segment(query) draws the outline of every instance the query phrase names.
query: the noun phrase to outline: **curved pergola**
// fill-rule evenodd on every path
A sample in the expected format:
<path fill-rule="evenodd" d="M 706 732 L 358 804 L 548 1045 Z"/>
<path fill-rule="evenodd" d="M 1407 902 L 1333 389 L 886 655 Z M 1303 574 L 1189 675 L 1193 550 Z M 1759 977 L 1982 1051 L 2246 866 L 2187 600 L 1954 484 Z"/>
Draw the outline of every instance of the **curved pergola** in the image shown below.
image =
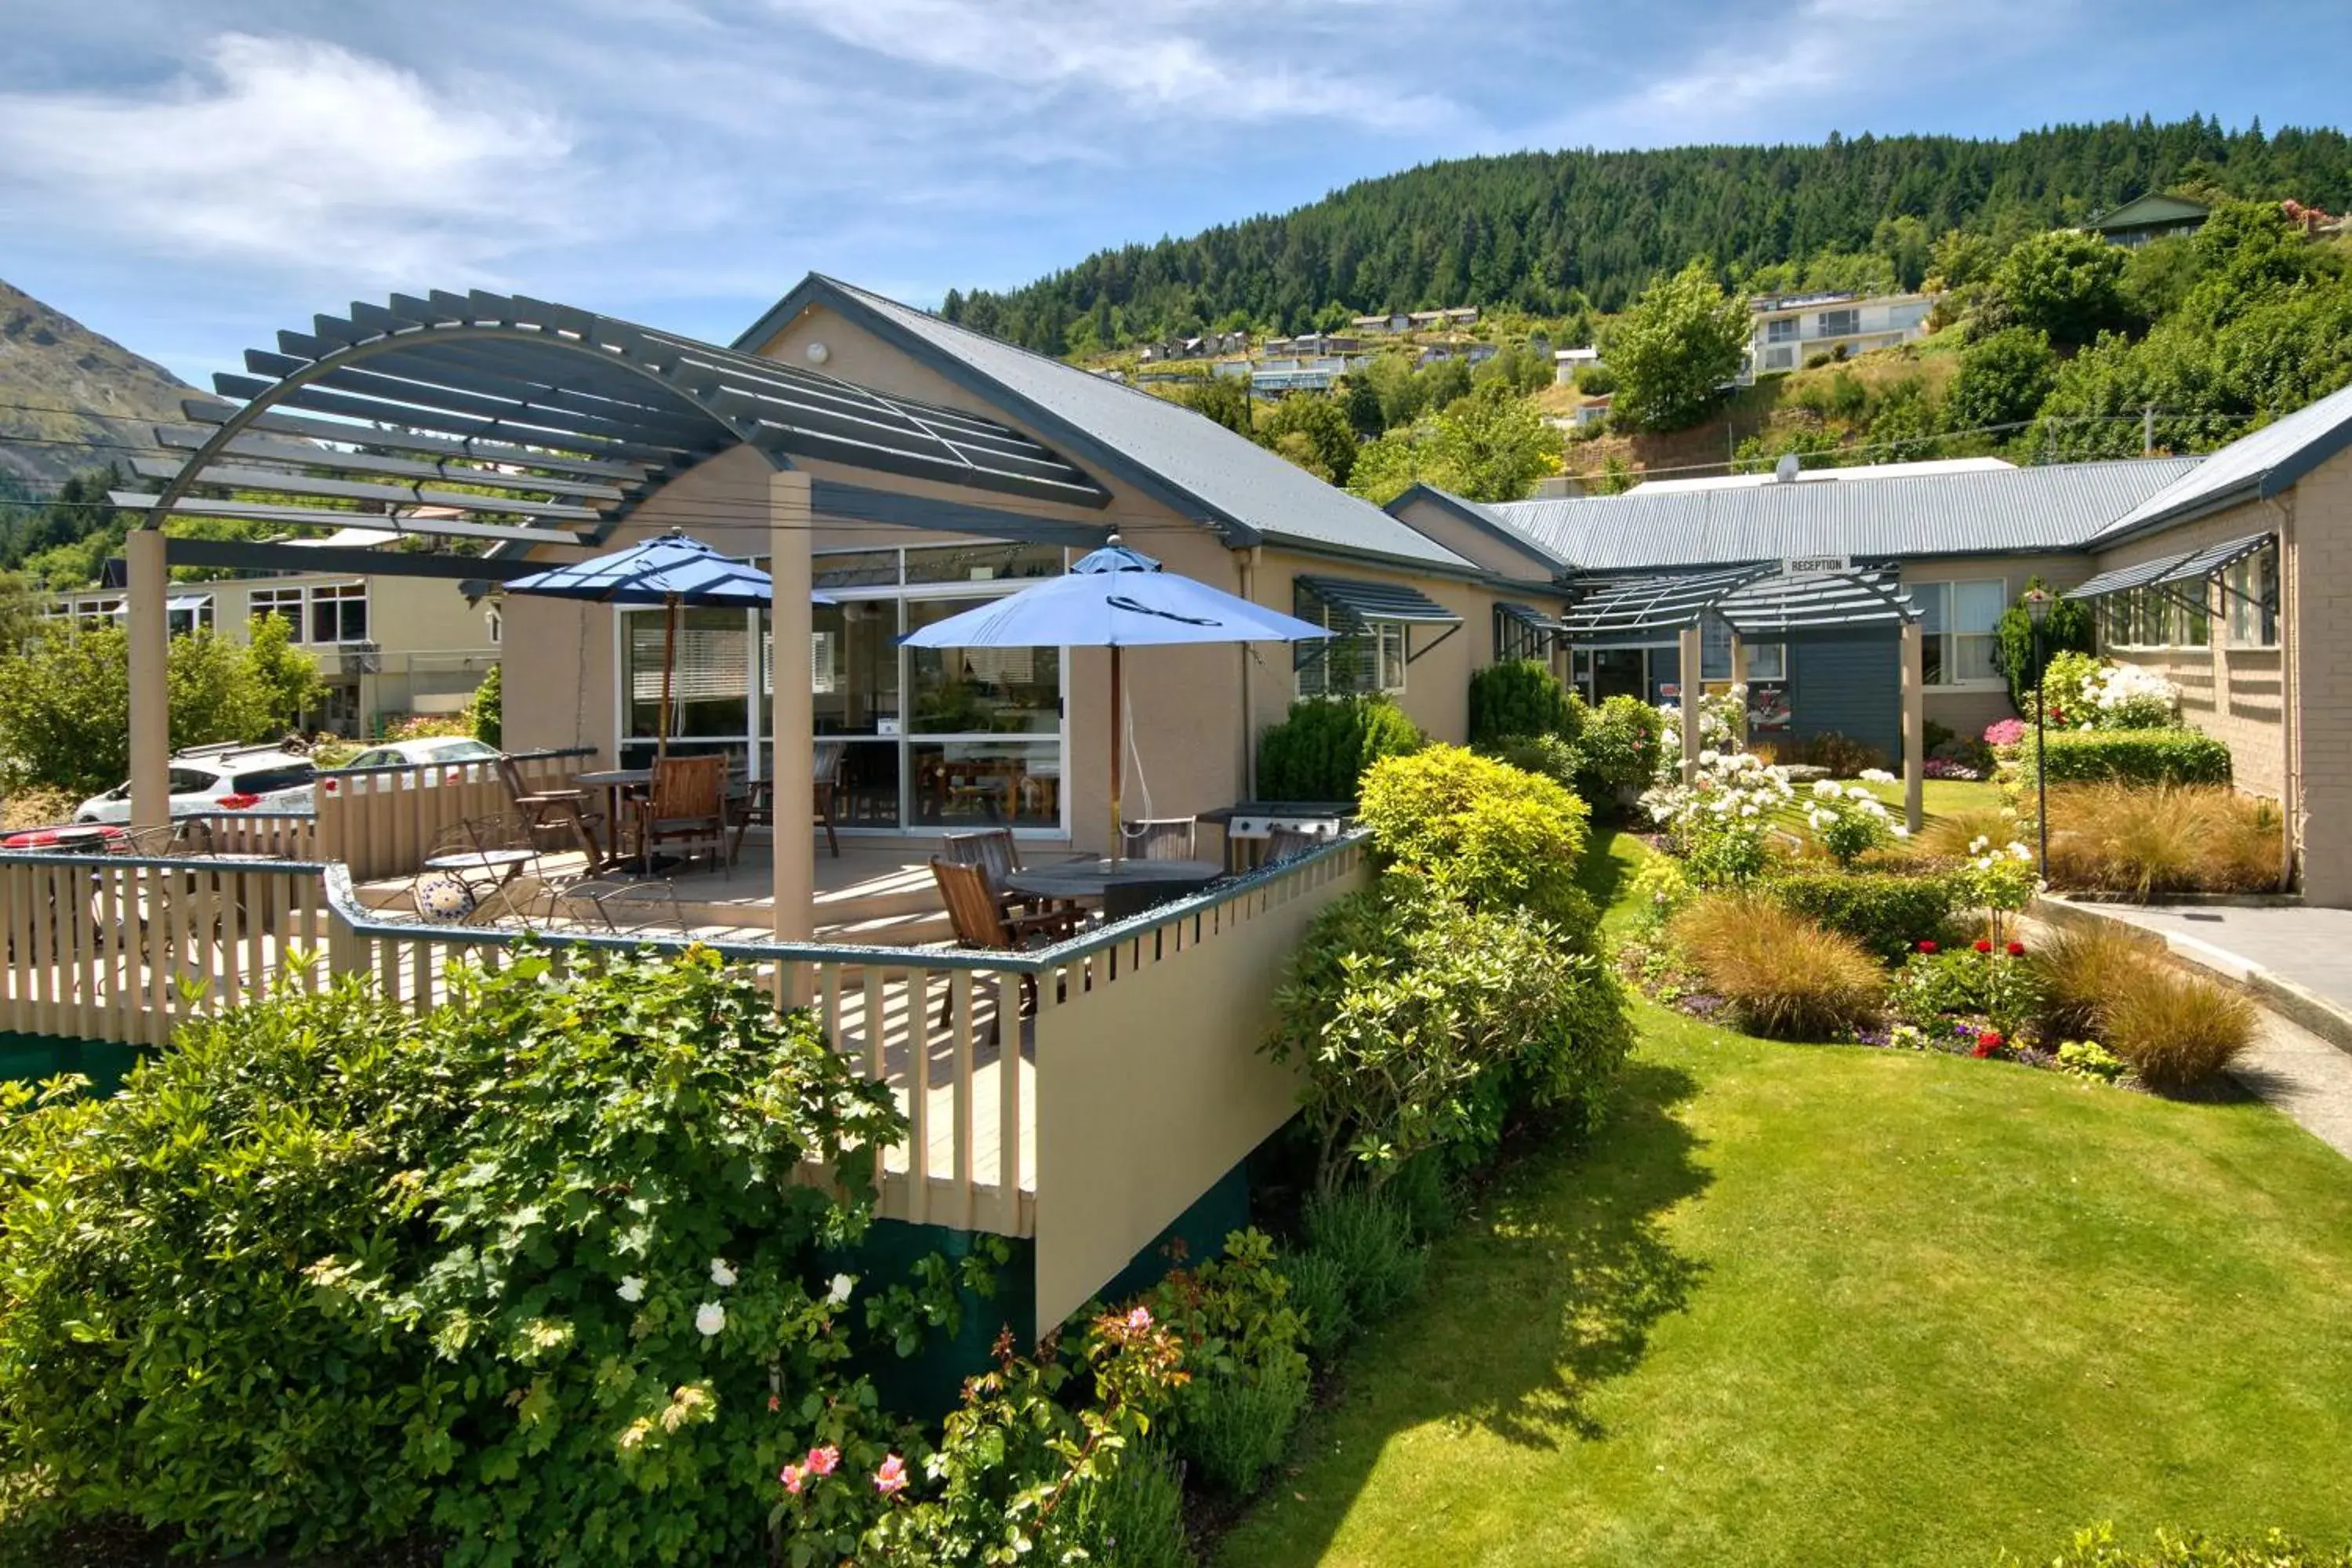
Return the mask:
<path fill-rule="evenodd" d="M 1901 589 L 1897 569 L 1855 565 L 1841 558 L 1768 563 L 1639 577 L 1585 577 L 1566 584 L 1572 599 L 1557 636 L 1565 647 L 1599 647 L 1646 642 L 1669 630 L 1676 635 L 1682 701 L 1682 759 L 1685 782 L 1696 778 L 1701 750 L 1698 702 L 1687 699 L 1701 689 L 1701 628 L 1710 616 L 1723 621 L 1733 633 L 1735 679 L 1741 668 L 1738 649 L 1745 639 L 1789 641 L 1887 627 L 1899 633 L 1906 817 L 1914 832 L 1924 821 L 1924 643 L 1920 609 Z"/>
<path fill-rule="evenodd" d="M 183 458 L 134 465 L 162 489 L 115 495 L 153 529 L 168 515 L 210 516 L 310 528 L 362 527 L 516 544 L 593 542 L 669 478 L 736 446 L 751 446 L 781 469 L 806 458 L 1040 500 L 1103 508 L 1110 494 L 1082 470 L 1027 435 L 1000 422 L 562 305 L 512 296 L 434 292 L 315 318 L 310 332 L 280 331 L 278 351 L 248 350 L 246 374 L 215 376 L 223 401 L 190 400 L 190 426 L 160 428 L 158 440 Z M 218 499 L 211 486 L 296 498 L 291 503 Z"/>

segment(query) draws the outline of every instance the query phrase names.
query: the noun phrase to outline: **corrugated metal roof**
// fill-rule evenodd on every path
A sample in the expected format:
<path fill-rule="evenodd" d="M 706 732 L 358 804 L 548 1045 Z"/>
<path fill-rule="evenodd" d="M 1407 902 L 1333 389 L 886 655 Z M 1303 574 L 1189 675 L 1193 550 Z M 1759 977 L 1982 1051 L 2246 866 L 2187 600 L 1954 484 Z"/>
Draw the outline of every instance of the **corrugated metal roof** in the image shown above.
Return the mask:
<path fill-rule="evenodd" d="M 2194 457 L 2078 464 L 1837 484 L 1789 484 L 1645 496 L 1639 489 L 1620 496 L 1486 504 L 1478 510 L 1533 543 L 1586 571 L 1625 571 L 1769 561 L 1819 553 L 1873 559 L 2080 549 L 2111 522 L 2208 461 Z"/>
<path fill-rule="evenodd" d="M 735 347 L 754 352 L 811 303 L 822 302 L 853 316 L 1038 430 L 1047 430 L 1080 459 L 1090 458 L 1182 510 L 1236 526 L 1243 535 L 1423 564 L 1456 573 L 1475 573 L 1475 565 L 1369 503 L 1315 478 L 1279 457 L 1179 405 L 1004 342 L 836 279 L 813 273 L 739 340 Z"/>
<path fill-rule="evenodd" d="M 2277 495 L 2317 464 L 2352 442 L 2352 386 L 2347 386 L 2209 455 L 2193 473 L 2136 505 L 2101 533 L 2101 542 L 2208 512 L 2233 503 Z"/>

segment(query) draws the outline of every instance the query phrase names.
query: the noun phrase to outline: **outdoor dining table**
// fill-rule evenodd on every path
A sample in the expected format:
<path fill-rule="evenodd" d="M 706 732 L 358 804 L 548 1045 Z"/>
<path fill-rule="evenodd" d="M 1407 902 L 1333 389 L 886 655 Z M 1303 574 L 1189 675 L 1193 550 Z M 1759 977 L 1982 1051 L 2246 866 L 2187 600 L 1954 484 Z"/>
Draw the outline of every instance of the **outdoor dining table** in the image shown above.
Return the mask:
<path fill-rule="evenodd" d="M 649 768 L 620 768 L 583 773 L 574 776 L 574 784 L 583 788 L 603 788 L 607 795 L 606 839 L 602 868 L 621 864 L 623 845 L 624 801 L 629 791 L 650 789 L 654 771 Z"/>
<path fill-rule="evenodd" d="M 1223 867 L 1216 861 L 1194 859 L 1121 859 L 1076 860 L 1015 869 L 997 878 L 1005 889 L 1045 900 L 1101 900 L 1106 919 L 1116 921 L 1198 890 L 1223 876 Z"/>
<path fill-rule="evenodd" d="M 536 851 L 490 848 L 456 851 L 429 858 L 424 863 L 425 869 L 456 873 L 473 871 L 494 873 L 497 879 L 495 886 L 503 887 L 514 880 L 525 868 L 537 859 Z"/>

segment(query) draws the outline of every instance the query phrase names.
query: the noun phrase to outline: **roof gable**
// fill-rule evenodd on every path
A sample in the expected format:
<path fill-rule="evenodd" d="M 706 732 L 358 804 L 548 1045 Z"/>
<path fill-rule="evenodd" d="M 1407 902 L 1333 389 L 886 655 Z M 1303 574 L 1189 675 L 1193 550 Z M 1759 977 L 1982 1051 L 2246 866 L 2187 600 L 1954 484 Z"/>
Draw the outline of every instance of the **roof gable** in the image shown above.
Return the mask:
<path fill-rule="evenodd" d="M 1322 552 L 1397 561 L 1451 574 L 1475 574 L 1475 565 L 1360 499 L 1315 478 L 1270 451 L 1174 403 L 982 334 L 837 279 L 812 273 L 735 341 L 735 348 L 754 353 L 813 304 L 833 309 L 1029 427 L 1049 435 L 1060 451 L 1118 477 L 1172 510 L 1216 527 L 1235 546 L 1272 540 Z"/>
<path fill-rule="evenodd" d="M 2211 453 L 2191 472 L 2130 510 L 2097 537 L 2102 545 L 2125 536 L 2158 528 L 2248 500 L 2272 498 L 2290 488 L 2313 468 L 2352 444 L 2352 385 L 2347 385 Z"/>

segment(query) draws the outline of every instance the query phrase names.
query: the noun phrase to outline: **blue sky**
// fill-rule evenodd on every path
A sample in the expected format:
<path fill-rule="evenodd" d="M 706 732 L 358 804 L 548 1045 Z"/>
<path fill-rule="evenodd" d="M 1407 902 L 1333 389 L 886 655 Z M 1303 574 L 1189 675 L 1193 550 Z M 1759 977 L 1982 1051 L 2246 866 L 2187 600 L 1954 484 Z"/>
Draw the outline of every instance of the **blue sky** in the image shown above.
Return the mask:
<path fill-rule="evenodd" d="M 1099 247 L 1301 204 L 1351 180 L 1448 156 L 1534 147 L 1817 140 L 1832 130 L 2005 134 L 2049 121 L 2207 111 L 2232 124 L 2342 123 L 2352 8 L 2340 0 L 2220 5 L 2154 0 L 1670 0 L 1511 5 L 1475 0 L 1125 0 L 1092 5 L 1031 0 L 10 0 L 8 70 L 0 83 L 0 276 L 195 381 L 313 312 L 396 289 L 509 288 L 724 342 L 812 267 L 925 304 L 953 286 L 1012 286 Z"/>

